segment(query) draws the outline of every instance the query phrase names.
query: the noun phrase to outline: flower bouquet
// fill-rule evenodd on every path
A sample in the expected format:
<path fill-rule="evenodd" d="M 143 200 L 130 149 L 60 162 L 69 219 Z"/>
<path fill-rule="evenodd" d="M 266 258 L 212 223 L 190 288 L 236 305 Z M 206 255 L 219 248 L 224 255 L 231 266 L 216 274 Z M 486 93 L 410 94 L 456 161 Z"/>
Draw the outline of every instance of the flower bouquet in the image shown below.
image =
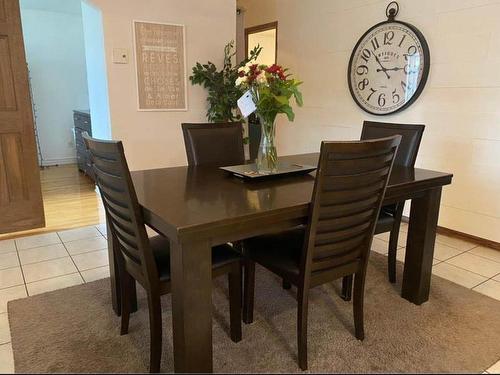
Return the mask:
<path fill-rule="evenodd" d="M 275 124 L 277 115 L 281 113 L 286 114 L 289 121 L 293 121 L 295 116 L 294 112 L 290 104 L 290 100 L 293 96 L 297 105 L 302 106 L 303 102 L 301 93 L 298 88 L 302 82 L 292 78 L 287 69 L 275 64 L 270 66 L 249 63 L 238 69 L 238 77 L 235 82 L 236 86 L 249 90 L 251 94 L 256 107 L 256 115 L 259 117 L 262 128 L 262 133 L 257 160 L 257 167 L 260 173 L 276 173 L 278 165 L 277 154 L 275 144 Z"/>

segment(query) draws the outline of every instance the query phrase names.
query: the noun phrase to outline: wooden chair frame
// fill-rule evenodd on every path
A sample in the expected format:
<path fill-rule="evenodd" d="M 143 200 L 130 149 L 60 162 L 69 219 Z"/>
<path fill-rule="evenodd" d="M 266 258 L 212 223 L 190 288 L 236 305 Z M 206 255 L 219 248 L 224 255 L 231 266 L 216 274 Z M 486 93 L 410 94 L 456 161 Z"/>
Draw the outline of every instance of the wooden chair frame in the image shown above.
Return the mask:
<path fill-rule="evenodd" d="M 138 201 L 125 156 L 122 142 L 96 140 L 84 133 L 83 136 L 87 149 L 90 153 L 93 172 L 102 197 L 111 236 L 119 249 L 116 254 L 121 287 L 121 335 L 128 334 L 131 309 L 131 295 L 134 291 L 134 285 L 135 281 L 142 285 L 147 294 L 150 326 L 150 372 L 160 372 L 162 340 L 161 296 L 171 292 L 171 282 L 160 279 L 155 259 L 145 227 L 141 208 Z M 241 341 L 241 259 L 214 267 L 212 272 L 213 278 L 228 274 L 230 302 L 230 335 L 233 342 Z M 168 246 L 168 240 L 164 239 L 166 246 Z"/>
<path fill-rule="evenodd" d="M 298 303 L 297 330 L 299 367 L 303 370 L 307 370 L 307 325 L 309 289 L 343 277 L 355 275 L 354 296 L 354 309 L 355 337 L 364 340 L 363 312 L 364 290 L 367 264 L 376 223 L 380 210 L 394 160 L 401 137 L 396 136 L 388 138 L 359 142 L 323 142 L 310 210 L 309 222 L 305 231 L 305 237 L 300 259 L 299 272 L 296 276 L 281 270 L 279 266 L 261 263 L 265 267 L 282 277 L 285 282 L 296 286 Z M 253 322 L 255 271 L 255 261 L 247 250 L 248 240 L 243 246 L 245 258 L 244 302 L 243 319 L 246 324 Z"/>

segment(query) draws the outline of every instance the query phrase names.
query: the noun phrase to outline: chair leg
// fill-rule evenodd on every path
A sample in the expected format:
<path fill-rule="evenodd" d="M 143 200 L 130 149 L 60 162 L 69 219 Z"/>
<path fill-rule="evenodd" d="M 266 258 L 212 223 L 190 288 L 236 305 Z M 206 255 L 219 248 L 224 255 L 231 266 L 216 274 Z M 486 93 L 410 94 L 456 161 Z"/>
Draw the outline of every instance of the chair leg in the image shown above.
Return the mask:
<path fill-rule="evenodd" d="M 234 264 L 233 268 L 228 275 L 229 294 L 230 314 L 230 330 L 231 340 L 236 343 L 241 341 L 242 337 L 241 320 L 241 301 L 242 297 L 241 284 L 241 266 L 239 262 Z"/>
<path fill-rule="evenodd" d="M 159 294 L 155 295 L 149 294 L 148 297 L 149 317 L 150 321 L 150 373 L 160 373 L 162 345 L 162 331 L 161 302 Z"/>
<path fill-rule="evenodd" d="M 284 279 L 282 281 L 282 288 L 285 290 L 290 290 L 292 286 L 292 284 Z"/>
<path fill-rule="evenodd" d="M 388 254 L 388 271 L 389 281 L 392 283 L 396 283 L 396 266 L 397 254 L 398 240 L 401 223 L 405 202 L 401 202 L 396 205 L 396 209 L 394 215 L 394 224 L 390 234 Z"/>
<path fill-rule="evenodd" d="M 130 313 L 131 309 L 131 300 L 130 296 L 131 292 L 131 276 L 124 269 L 121 273 L 121 289 L 120 287 L 121 295 L 121 330 L 120 334 L 123 335 L 128 334 L 129 322 Z"/>
<path fill-rule="evenodd" d="M 240 263 L 240 286 L 241 294 L 240 305 L 242 308 L 243 309 L 244 304 L 243 291 L 244 286 L 243 282 L 244 268 L 244 263 L 242 260 Z"/>
<path fill-rule="evenodd" d="M 346 301 L 351 301 L 352 297 L 353 279 L 353 275 L 349 275 L 342 278 L 342 287 L 341 298 Z"/>
<path fill-rule="evenodd" d="M 390 234 L 390 239 L 388 251 L 388 271 L 389 281 L 392 283 L 396 283 L 396 270 L 397 250 L 398 244 L 399 230 L 395 230 L 393 229 Z"/>
<path fill-rule="evenodd" d="M 297 295 L 298 299 L 297 329 L 298 351 L 298 358 L 299 366 L 302 370 L 306 371 L 308 367 L 307 358 L 307 338 L 308 316 L 308 290 L 304 290 L 303 288 L 300 288 Z"/>
<path fill-rule="evenodd" d="M 354 284 L 353 309 L 354 315 L 355 333 L 355 337 L 359 340 L 364 340 L 364 320 L 363 316 L 364 302 L 364 292 L 365 276 L 362 271 L 355 274 Z"/>
<path fill-rule="evenodd" d="M 253 322 L 254 299 L 255 279 L 255 263 L 248 259 L 246 259 L 244 269 L 244 297 L 243 316 L 243 320 L 245 324 L 249 324 Z"/>

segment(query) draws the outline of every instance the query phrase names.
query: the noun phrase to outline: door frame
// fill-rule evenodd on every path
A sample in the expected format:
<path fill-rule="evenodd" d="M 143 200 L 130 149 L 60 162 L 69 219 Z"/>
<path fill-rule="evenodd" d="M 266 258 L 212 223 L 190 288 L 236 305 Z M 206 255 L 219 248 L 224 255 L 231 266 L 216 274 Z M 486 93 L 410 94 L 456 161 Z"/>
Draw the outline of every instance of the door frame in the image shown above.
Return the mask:
<path fill-rule="evenodd" d="M 276 30 L 275 47 L 275 64 L 277 63 L 278 57 L 278 21 L 268 23 L 254 26 L 246 28 L 245 29 L 245 58 L 248 58 L 249 51 L 248 48 L 248 35 L 269 30 Z"/>

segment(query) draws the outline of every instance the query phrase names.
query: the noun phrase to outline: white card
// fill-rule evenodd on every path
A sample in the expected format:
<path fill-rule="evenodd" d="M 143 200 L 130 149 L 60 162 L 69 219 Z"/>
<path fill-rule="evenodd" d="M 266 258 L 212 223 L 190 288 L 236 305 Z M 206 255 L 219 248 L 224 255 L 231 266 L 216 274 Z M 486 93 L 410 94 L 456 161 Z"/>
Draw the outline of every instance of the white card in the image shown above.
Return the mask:
<path fill-rule="evenodd" d="M 253 100 L 250 90 L 248 90 L 248 91 L 244 93 L 242 97 L 240 97 L 237 101 L 238 108 L 240 109 L 242 115 L 246 118 L 251 114 L 257 110 L 256 106 Z"/>

